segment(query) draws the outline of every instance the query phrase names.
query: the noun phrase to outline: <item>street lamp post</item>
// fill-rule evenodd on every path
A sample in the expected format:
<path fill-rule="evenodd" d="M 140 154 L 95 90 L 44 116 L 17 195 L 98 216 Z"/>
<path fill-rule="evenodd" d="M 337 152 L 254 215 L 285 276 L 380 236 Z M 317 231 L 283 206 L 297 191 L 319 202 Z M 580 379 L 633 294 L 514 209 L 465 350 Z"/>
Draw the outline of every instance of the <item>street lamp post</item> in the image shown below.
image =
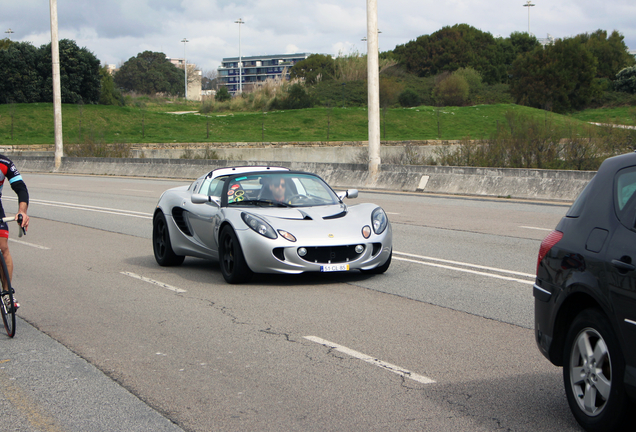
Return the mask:
<path fill-rule="evenodd" d="M 242 68 L 241 47 L 241 24 L 242 24 L 246 23 L 241 19 L 243 18 L 238 18 L 240 19 L 234 22 L 238 24 L 239 24 L 239 93 L 242 93 Z"/>
<path fill-rule="evenodd" d="M 377 0 L 367 0 L 367 56 L 368 110 L 369 158 L 369 177 L 368 182 L 370 186 L 378 180 L 381 161 L 380 156 L 380 138 L 379 105 L 379 59 L 378 30 Z"/>
<path fill-rule="evenodd" d="M 523 6 L 528 8 L 528 33 L 530 36 L 530 7 L 534 7 L 536 5 L 532 3 L 531 0 L 527 0 L 526 4 L 523 5 Z"/>
<path fill-rule="evenodd" d="M 187 102 L 187 91 L 188 87 L 187 82 L 187 69 L 186 50 L 186 43 L 189 42 L 186 37 L 181 40 L 182 43 L 184 43 L 184 58 L 185 84 L 185 99 Z"/>
<path fill-rule="evenodd" d="M 15 33 L 14 32 L 10 27 L 7 31 L 4 32 L 10 35 L 8 37 L 10 41 L 11 37 L 11 34 Z"/>

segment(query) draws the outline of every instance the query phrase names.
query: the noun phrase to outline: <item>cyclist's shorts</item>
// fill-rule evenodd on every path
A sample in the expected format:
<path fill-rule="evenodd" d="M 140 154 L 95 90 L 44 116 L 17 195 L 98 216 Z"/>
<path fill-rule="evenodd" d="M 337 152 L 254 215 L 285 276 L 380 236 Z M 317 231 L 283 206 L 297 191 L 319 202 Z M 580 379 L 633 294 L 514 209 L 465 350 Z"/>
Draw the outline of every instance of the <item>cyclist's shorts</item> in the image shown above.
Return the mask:
<path fill-rule="evenodd" d="M 5 222 L 0 221 L 0 237 L 4 238 L 8 238 L 9 236 L 9 232 L 7 223 Z M 5 216 L 4 210 L 0 205 L 0 218 L 4 218 Z"/>

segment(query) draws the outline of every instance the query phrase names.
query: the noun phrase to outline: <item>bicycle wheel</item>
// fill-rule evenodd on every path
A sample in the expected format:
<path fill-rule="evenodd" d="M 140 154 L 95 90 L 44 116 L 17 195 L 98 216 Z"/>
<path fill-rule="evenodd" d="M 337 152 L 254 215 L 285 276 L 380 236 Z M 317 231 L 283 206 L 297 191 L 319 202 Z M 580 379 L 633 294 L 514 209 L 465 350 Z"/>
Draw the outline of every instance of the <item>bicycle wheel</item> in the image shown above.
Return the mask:
<path fill-rule="evenodd" d="M 15 308 L 14 305 L 13 293 L 8 276 L 5 260 L 0 252 L 0 281 L 2 289 L 1 295 L 0 308 L 5 329 L 9 337 L 14 337 L 16 328 Z"/>

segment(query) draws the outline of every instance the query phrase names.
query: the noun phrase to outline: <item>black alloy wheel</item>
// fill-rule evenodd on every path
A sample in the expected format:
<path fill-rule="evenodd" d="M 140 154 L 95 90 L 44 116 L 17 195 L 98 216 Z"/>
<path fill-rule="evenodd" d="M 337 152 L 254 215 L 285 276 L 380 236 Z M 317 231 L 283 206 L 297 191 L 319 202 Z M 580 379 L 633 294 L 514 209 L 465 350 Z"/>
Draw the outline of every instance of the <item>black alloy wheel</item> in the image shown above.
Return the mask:
<path fill-rule="evenodd" d="M 243 254 L 241 246 L 235 233 L 231 226 L 227 225 L 221 231 L 219 246 L 219 255 L 221 271 L 226 282 L 232 284 L 236 284 L 246 282 L 250 280 L 253 274 L 246 262 Z"/>
<path fill-rule="evenodd" d="M 183 256 L 176 255 L 172 248 L 166 219 L 162 212 L 158 212 L 153 219 L 153 250 L 157 263 L 162 266 L 177 266 L 183 263 L 185 257 Z"/>

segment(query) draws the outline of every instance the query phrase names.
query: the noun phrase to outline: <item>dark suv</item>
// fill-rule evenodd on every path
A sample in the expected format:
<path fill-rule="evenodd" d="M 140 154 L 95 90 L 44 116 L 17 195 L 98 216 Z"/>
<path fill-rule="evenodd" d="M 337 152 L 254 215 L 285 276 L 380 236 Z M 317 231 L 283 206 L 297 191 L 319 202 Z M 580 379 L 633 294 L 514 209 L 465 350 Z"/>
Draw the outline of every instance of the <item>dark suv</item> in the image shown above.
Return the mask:
<path fill-rule="evenodd" d="M 636 393 L 636 152 L 607 159 L 554 230 L 542 242 L 538 257 L 536 282 L 533 289 L 535 300 L 535 337 L 541 351 L 554 365 L 563 366 L 564 385 L 569 405 L 577 421 L 586 429 L 592 431 L 607 431 L 625 427 Z"/>

